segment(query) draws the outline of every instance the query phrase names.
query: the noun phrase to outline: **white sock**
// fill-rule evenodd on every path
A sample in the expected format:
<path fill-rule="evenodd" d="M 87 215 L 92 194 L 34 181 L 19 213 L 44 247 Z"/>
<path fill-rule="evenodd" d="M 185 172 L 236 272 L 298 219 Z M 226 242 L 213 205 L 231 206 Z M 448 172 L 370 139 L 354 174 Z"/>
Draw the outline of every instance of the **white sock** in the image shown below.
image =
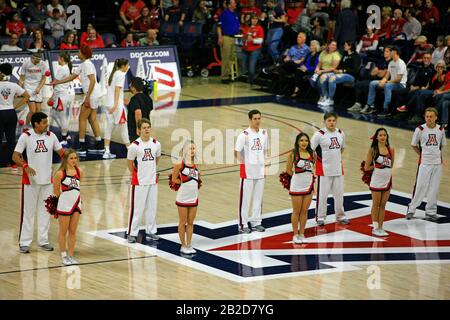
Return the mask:
<path fill-rule="evenodd" d="M 94 139 L 97 141 L 101 141 L 101 136 L 99 136 Z"/>
<path fill-rule="evenodd" d="M 64 252 L 61 252 L 61 257 L 64 258 L 68 255 L 67 254 L 65 250 Z"/>
<path fill-rule="evenodd" d="M 379 226 L 378 222 L 373 221 L 375 222 L 373 222 L 373 227 L 374 229 L 378 229 L 379 227 Z"/>
<path fill-rule="evenodd" d="M 80 137 L 79 142 L 81 143 L 85 143 L 85 139 L 81 139 Z"/>
<path fill-rule="evenodd" d="M 105 151 L 106 153 L 110 153 L 110 147 L 109 146 L 105 146 Z"/>

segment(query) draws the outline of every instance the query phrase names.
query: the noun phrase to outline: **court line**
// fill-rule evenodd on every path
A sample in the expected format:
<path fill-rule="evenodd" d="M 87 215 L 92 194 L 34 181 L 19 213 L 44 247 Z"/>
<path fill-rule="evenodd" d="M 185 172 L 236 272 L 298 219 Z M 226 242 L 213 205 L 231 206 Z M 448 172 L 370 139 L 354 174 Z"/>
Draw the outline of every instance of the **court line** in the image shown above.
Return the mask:
<path fill-rule="evenodd" d="M 96 261 L 89 262 L 83 263 L 79 263 L 75 265 L 66 266 L 64 265 L 35 268 L 20 270 L 14 270 L 10 271 L 0 272 L 0 276 L 3 275 L 9 274 L 26 272 L 33 271 L 46 270 L 63 268 L 77 266 L 93 265 L 95 264 L 106 263 L 117 262 L 135 260 L 139 259 L 154 258 L 158 256 L 156 255 L 149 255 L 151 256 L 146 256 L 130 258 L 125 258 L 108 260 Z"/>

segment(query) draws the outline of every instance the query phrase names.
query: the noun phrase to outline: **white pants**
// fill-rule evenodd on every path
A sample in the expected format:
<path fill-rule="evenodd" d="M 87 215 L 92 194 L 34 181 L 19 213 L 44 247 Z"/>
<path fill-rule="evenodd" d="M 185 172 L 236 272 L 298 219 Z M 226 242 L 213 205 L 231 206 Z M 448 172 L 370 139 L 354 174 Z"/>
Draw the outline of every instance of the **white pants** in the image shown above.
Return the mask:
<path fill-rule="evenodd" d="M 114 129 L 118 129 L 120 132 L 121 138 L 123 143 L 127 144 L 131 144 L 129 139 L 127 123 L 121 124 L 115 124 L 113 115 L 109 114 L 109 113 L 106 109 L 106 126 L 104 132 L 104 139 L 109 140 L 111 140 L 112 133 Z"/>
<path fill-rule="evenodd" d="M 130 217 L 129 218 L 128 235 L 137 236 L 139 232 L 139 223 L 143 214 L 145 217 L 146 233 L 156 233 L 157 231 L 156 218 L 157 202 L 158 187 L 157 183 L 152 185 L 146 185 L 142 186 L 138 185 L 132 185 L 131 192 Z"/>
<path fill-rule="evenodd" d="M 261 224 L 262 220 L 261 214 L 262 212 L 262 200 L 263 196 L 264 186 L 265 179 L 241 179 L 240 196 L 239 221 L 239 227 L 240 229 L 248 227 L 248 222 L 250 222 L 251 226 L 254 227 Z M 253 212 L 251 217 L 249 220 L 249 216 L 250 204 L 252 201 L 252 210 Z"/>
<path fill-rule="evenodd" d="M 63 134 L 67 134 L 69 127 L 69 113 L 70 107 L 74 98 L 74 96 L 70 95 L 56 95 L 55 93 L 54 98 L 54 106 L 51 110 L 51 114 L 52 118 L 61 129 L 61 130 Z M 59 98 L 60 99 L 63 107 L 63 110 L 59 111 L 54 109 L 57 107 Z"/>
<path fill-rule="evenodd" d="M 49 243 L 48 234 L 50 223 L 50 215 L 46 210 L 44 201 L 52 194 L 53 190 L 52 184 L 48 184 L 46 185 L 22 185 L 22 201 L 21 208 L 22 208 L 20 225 L 19 242 L 19 246 L 30 246 L 33 240 L 34 224 L 35 217 L 37 211 L 38 229 L 38 245 L 44 245 Z"/>
<path fill-rule="evenodd" d="M 325 220 L 327 213 L 327 199 L 330 192 L 333 196 L 334 200 L 334 212 L 336 215 L 336 219 L 340 220 L 345 218 L 345 216 L 343 204 L 344 176 L 318 176 L 317 194 L 316 205 L 316 220 Z"/>
<path fill-rule="evenodd" d="M 437 213 L 437 197 L 439 190 L 440 181 L 442 174 L 442 164 L 432 165 L 421 164 L 418 169 L 417 177 L 416 182 L 413 193 L 413 197 L 408 207 L 408 213 L 415 213 L 416 208 L 420 205 L 425 197 L 425 195 L 427 199 L 427 203 L 425 208 L 426 214 L 433 215 Z"/>

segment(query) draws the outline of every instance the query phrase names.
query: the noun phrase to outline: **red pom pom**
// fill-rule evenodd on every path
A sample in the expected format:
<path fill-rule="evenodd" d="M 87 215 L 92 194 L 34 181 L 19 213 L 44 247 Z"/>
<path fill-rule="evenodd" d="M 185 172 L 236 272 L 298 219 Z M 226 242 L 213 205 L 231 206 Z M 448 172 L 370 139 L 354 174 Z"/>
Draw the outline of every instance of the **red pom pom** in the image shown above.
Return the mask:
<path fill-rule="evenodd" d="M 361 170 L 363 175 L 362 176 L 362 180 L 365 184 L 370 185 L 371 178 L 373 171 L 374 170 L 366 170 L 364 169 L 365 163 L 365 161 L 362 161 L 360 166 L 360 170 Z"/>
<path fill-rule="evenodd" d="M 172 181 L 172 174 L 169 174 L 169 181 L 168 179 L 170 189 L 172 189 L 174 191 L 178 191 L 179 187 L 180 189 L 180 184 L 177 184 Z"/>
<path fill-rule="evenodd" d="M 51 76 L 51 73 L 48 69 L 45 73 L 46 78 L 47 77 Z"/>
<path fill-rule="evenodd" d="M 25 123 L 25 121 L 23 120 L 18 120 L 18 124 L 19 126 L 23 126 Z"/>
<path fill-rule="evenodd" d="M 45 207 L 48 213 L 54 216 L 54 218 L 58 218 L 57 207 L 58 201 L 58 197 L 54 196 L 55 195 L 50 195 L 45 201 L 44 199 L 45 205 Z"/>
<path fill-rule="evenodd" d="M 53 99 L 49 99 L 47 102 L 47 105 L 51 107 L 53 107 L 54 103 Z"/>
<path fill-rule="evenodd" d="M 286 172 L 282 172 L 279 176 L 279 180 L 284 188 L 288 190 L 290 189 L 290 185 L 291 179 L 292 177 Z"/>

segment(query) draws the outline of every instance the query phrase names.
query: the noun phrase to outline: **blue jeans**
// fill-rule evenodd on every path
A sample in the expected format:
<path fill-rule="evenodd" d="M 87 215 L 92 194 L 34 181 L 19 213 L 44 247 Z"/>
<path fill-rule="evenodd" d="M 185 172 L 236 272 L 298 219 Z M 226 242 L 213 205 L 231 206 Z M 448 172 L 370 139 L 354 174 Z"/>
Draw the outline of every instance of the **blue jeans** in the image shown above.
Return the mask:
<path fill-rule="evenodd" d="M 392 91 L 404 88 L 404 85 L 397 83 L 385 83 L 384 88 L 384 100 L 383 109 L 384 111 L 388 111 L 392 96 Z M 372 82 L 371 80 L 369 87 L 369 91 L 367 103 L 370 106 L 374 106 L 375 102 L 376 94 L 376 90 L 378 86 L 379 80 L 373 80 Z"/>
<path fill-rule="evenodd" d="M 320 79 L 321 87 L 321 92 L 322 96 L 325 96 L 331 99 L 333 99 L 336 91 L 336 85 L 340 83 L 350 82 L 354 83 L 355 79 L 352 75 L 348 74 L 342 74 L 328 73 L 323 75 L 326 77 Z M 323 83 L 322 79 L 324 79 Z"/>
<path fill-rule="evenodd" d="M 256 68 L 257 62 L 260 56 L 261 49 L 259 49 L 252 51 L 248 51 L 242 50 L 242 53 L 244 61 L 244 66 L 247 71 L 248 71 L 249 79 L 250 82 L 253 82 L 256 72 Z"/>
<path fill-rule="evenodd" d="M 283 35 L 283 29 L 281 28 L 275 28 L 273 29 L 269 29 L 268 32 L 267 38 L 268 52 L 274 61 L 275 62 L 277 62 L 280 55 L 280 52 L 278 51 L 278 47 Z"/>
<path fill-rule="evenodd" d="M 444 124 L 448 124 L 449 120 L 449 116 L 450 98 L 450 93 L 446 93 L 444 94 L 438 96 L 440 96 L 437 103 L 437 108 L 441 115 L 441 123 Z"/>

